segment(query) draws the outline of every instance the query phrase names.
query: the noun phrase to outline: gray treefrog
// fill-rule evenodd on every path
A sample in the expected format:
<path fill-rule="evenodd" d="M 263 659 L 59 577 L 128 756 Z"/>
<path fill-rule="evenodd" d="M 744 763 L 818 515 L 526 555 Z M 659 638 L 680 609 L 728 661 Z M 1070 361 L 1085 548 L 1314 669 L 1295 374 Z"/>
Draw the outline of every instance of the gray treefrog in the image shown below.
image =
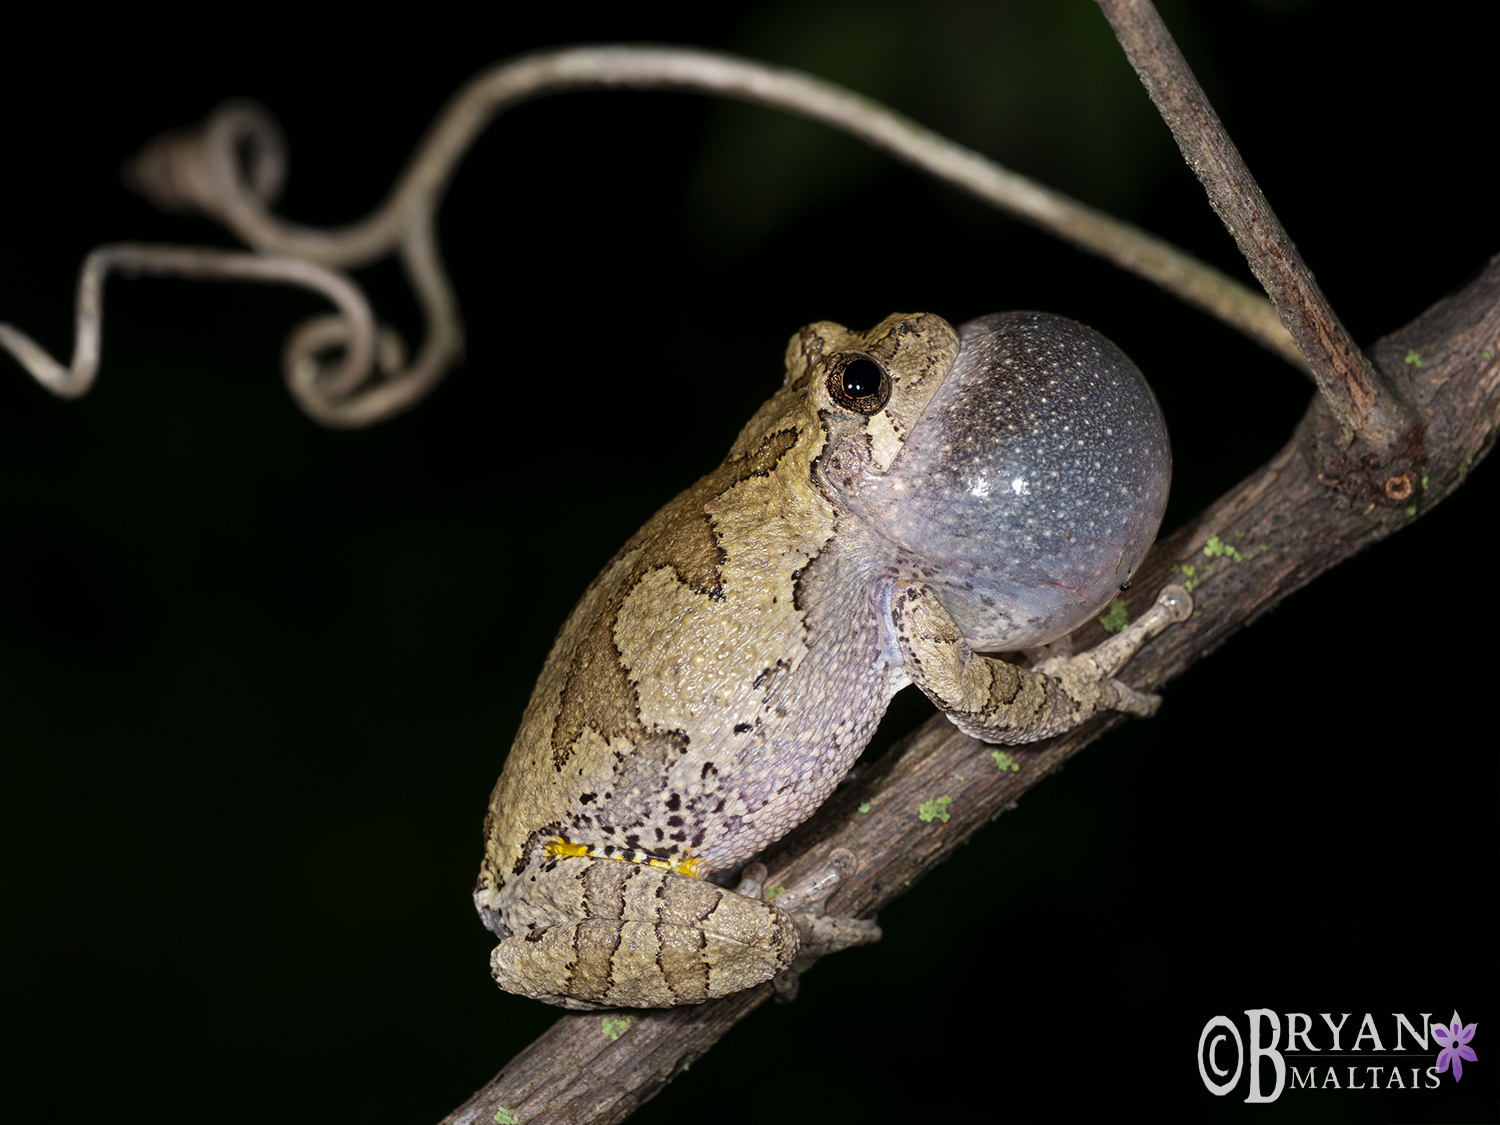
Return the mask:
<path fill-rule="evenodd" d="M 476 908 L 499 940 L 491 965 L 502 988 L 568 1007 L 667 1006 L 727 995 L 786 969 L 815 929 L 797 889 L 774 904 L 705 880 L 745 862 L 812 814 L 853 765 L 896 691 L 914 682 L 961 730 L 992 743 L 1025 743 L 1070 729 L 1103 709 L 1149 715 L 1158 701 L 1111 679 L 1142 642 L 1185 613 L 1186 593 L 1089 654 L 1046 661 L 1029 670 L 985 654 L 1035 648 L 1061 637 L 1106 607 L 1152 544 L 1166 502 L 1172 461 L 1164 421 L 1144 377 L 1112 343 L 1086 326 L 1044 313 L 987 315 L 956 329 L 936 314 L 894 314 L 865 334 L 820 321 L 791 337 L 784 385 L 743 428 L 723 464 L 662 508 L 613 558 L 575 606 L 552 648 L 490 802 Z M 869 927 L 848 932 L 834 944 L 868 939 Z"/>

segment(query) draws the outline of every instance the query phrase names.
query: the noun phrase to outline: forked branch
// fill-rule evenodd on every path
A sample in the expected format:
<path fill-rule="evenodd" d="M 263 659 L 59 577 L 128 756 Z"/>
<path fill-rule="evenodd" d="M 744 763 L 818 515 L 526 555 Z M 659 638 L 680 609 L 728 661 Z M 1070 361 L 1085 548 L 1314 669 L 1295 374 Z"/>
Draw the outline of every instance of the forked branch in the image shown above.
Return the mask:
<path fill-rule="evenodd" d="M 1472 464 L 1495 444 L 1500 410 L 1500 257 L 1473 283 L 1371 349 L 1379 370 L 1354 347 L 1251 181 L 1185 68 L 1152 73 L 1162 97 L 1211 122 L 1220 139 L 1203 142 L 1215 161 L 1194 164 L 1215 202 L 1252 262 L 1318 360 L 1320 390 L 1293 438 L 1267 464 L 1155 548 L 1135 580 L 1135 611 L 1164 583 L 1192 575 L 1199 614 L 1153 643 L 1129 666 L 1129 681 L 1160 688 L 1249 622 L 1328 569 L 1429 511 L 1461 482 Z M 829 903 L 834 913 L 870 916 L 1118 719 L 1106 719 L 1049 742 L 1000 752 L 959 735 L 940 715 L 831 797 L 814 818 L 779 844 L 768 858 L 772 882 L 789 885 L 826 863 L 832 850 L 849 847 L 862 857 L 860 869 Z M 641 1013 L 608 1026 L 598 1014 L 568 1014 L 445 1120 L 444 1125 L 495 1120 L 616 1122 L 622 1120 L 770 995 L 766 986 L 691 1009 Z M 1434 358 L 1408 386 L 1424 405 L 1425 442 L 1390 449 L 1405 422 L 1391 387 L 1412 348 Z M 1386 456 L 1351 458 L 1338 453 L 1356 433 L 1367 445 L 1386 444 Z M 916 810 L 939 792 L 948 798 L 945 822 L 923 821 Z M 1096 621 L 1076 637 L 1085 646 L 1103 638 Z M 1248 224 L 1231 222 L 1229 206 L 1249 209 Z"/>
<path fill-rule="evenodd" d="M 1374 448 L 1386 449 L 1405 439 L 1411 423 L 1405 407 L 1349 336 L 1259 188 L 1150 0 L 1098 0 L 1129 60 L 1208 195 L 1211 205 L 1225 223 L 1308 363 L 1319 388 L 1350 437 L 1357 435 Z"/>

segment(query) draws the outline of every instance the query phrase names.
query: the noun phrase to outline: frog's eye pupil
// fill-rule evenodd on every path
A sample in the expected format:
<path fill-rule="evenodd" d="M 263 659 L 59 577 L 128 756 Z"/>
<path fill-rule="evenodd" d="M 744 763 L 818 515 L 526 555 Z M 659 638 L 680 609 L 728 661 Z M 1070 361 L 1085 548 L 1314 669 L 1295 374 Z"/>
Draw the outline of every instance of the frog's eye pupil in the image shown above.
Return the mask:
<path fill-rule="evenodd" d="M 876 414 L 885 407 L 891 393 L 891 380 L 879 363 L 864 355 L 847 353 L 833 359 L 828 371 L 827 390 L 834 402 L 845 409 L 868 416 Z"/>
<path fill-rule="evenodd" d="M 879 393 L 882 373 L 876 364 L 866 359 L 856 359 L 846 366 L 843 373 L 844 393 L 851 398 L 865 398 Z"/>

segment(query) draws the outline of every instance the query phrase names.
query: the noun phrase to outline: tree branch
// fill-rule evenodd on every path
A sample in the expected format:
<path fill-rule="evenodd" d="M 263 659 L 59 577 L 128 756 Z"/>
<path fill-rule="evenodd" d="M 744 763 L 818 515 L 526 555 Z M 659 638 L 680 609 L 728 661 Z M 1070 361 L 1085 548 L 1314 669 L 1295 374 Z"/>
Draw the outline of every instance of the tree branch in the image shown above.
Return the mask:
<path fill-rule="evenodd" d="M 1212 207 L 1230 231 L 1310 367 L 1319 388 L 1350 437 L 1357 435 L 1379 450 L 1404 442 L 1411 422 L 1397 393 L 1376 372 L 1335 314 L 1239 154 L 1150 0 L 1098 0 L 1129 60 L 1208 195 Z"/>

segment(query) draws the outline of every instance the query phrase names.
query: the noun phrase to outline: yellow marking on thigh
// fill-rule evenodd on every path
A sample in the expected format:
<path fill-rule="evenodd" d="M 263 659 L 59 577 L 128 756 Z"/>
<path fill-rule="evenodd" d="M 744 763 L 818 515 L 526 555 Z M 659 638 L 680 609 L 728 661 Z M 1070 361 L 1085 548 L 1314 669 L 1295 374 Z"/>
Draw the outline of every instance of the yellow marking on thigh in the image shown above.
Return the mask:
<path fill-rule="evenodd" d="M 702 862 L 700 858 L 687 854 L 677 860 L 652 855 L 640 850 L 624 848 L 612 848 L 608 851 L 558 837 L 545 845 L 545 853 L 552 857 L 587 857 L 611 859 L 665 869 L 689 877 L 698 878 Z"/>

